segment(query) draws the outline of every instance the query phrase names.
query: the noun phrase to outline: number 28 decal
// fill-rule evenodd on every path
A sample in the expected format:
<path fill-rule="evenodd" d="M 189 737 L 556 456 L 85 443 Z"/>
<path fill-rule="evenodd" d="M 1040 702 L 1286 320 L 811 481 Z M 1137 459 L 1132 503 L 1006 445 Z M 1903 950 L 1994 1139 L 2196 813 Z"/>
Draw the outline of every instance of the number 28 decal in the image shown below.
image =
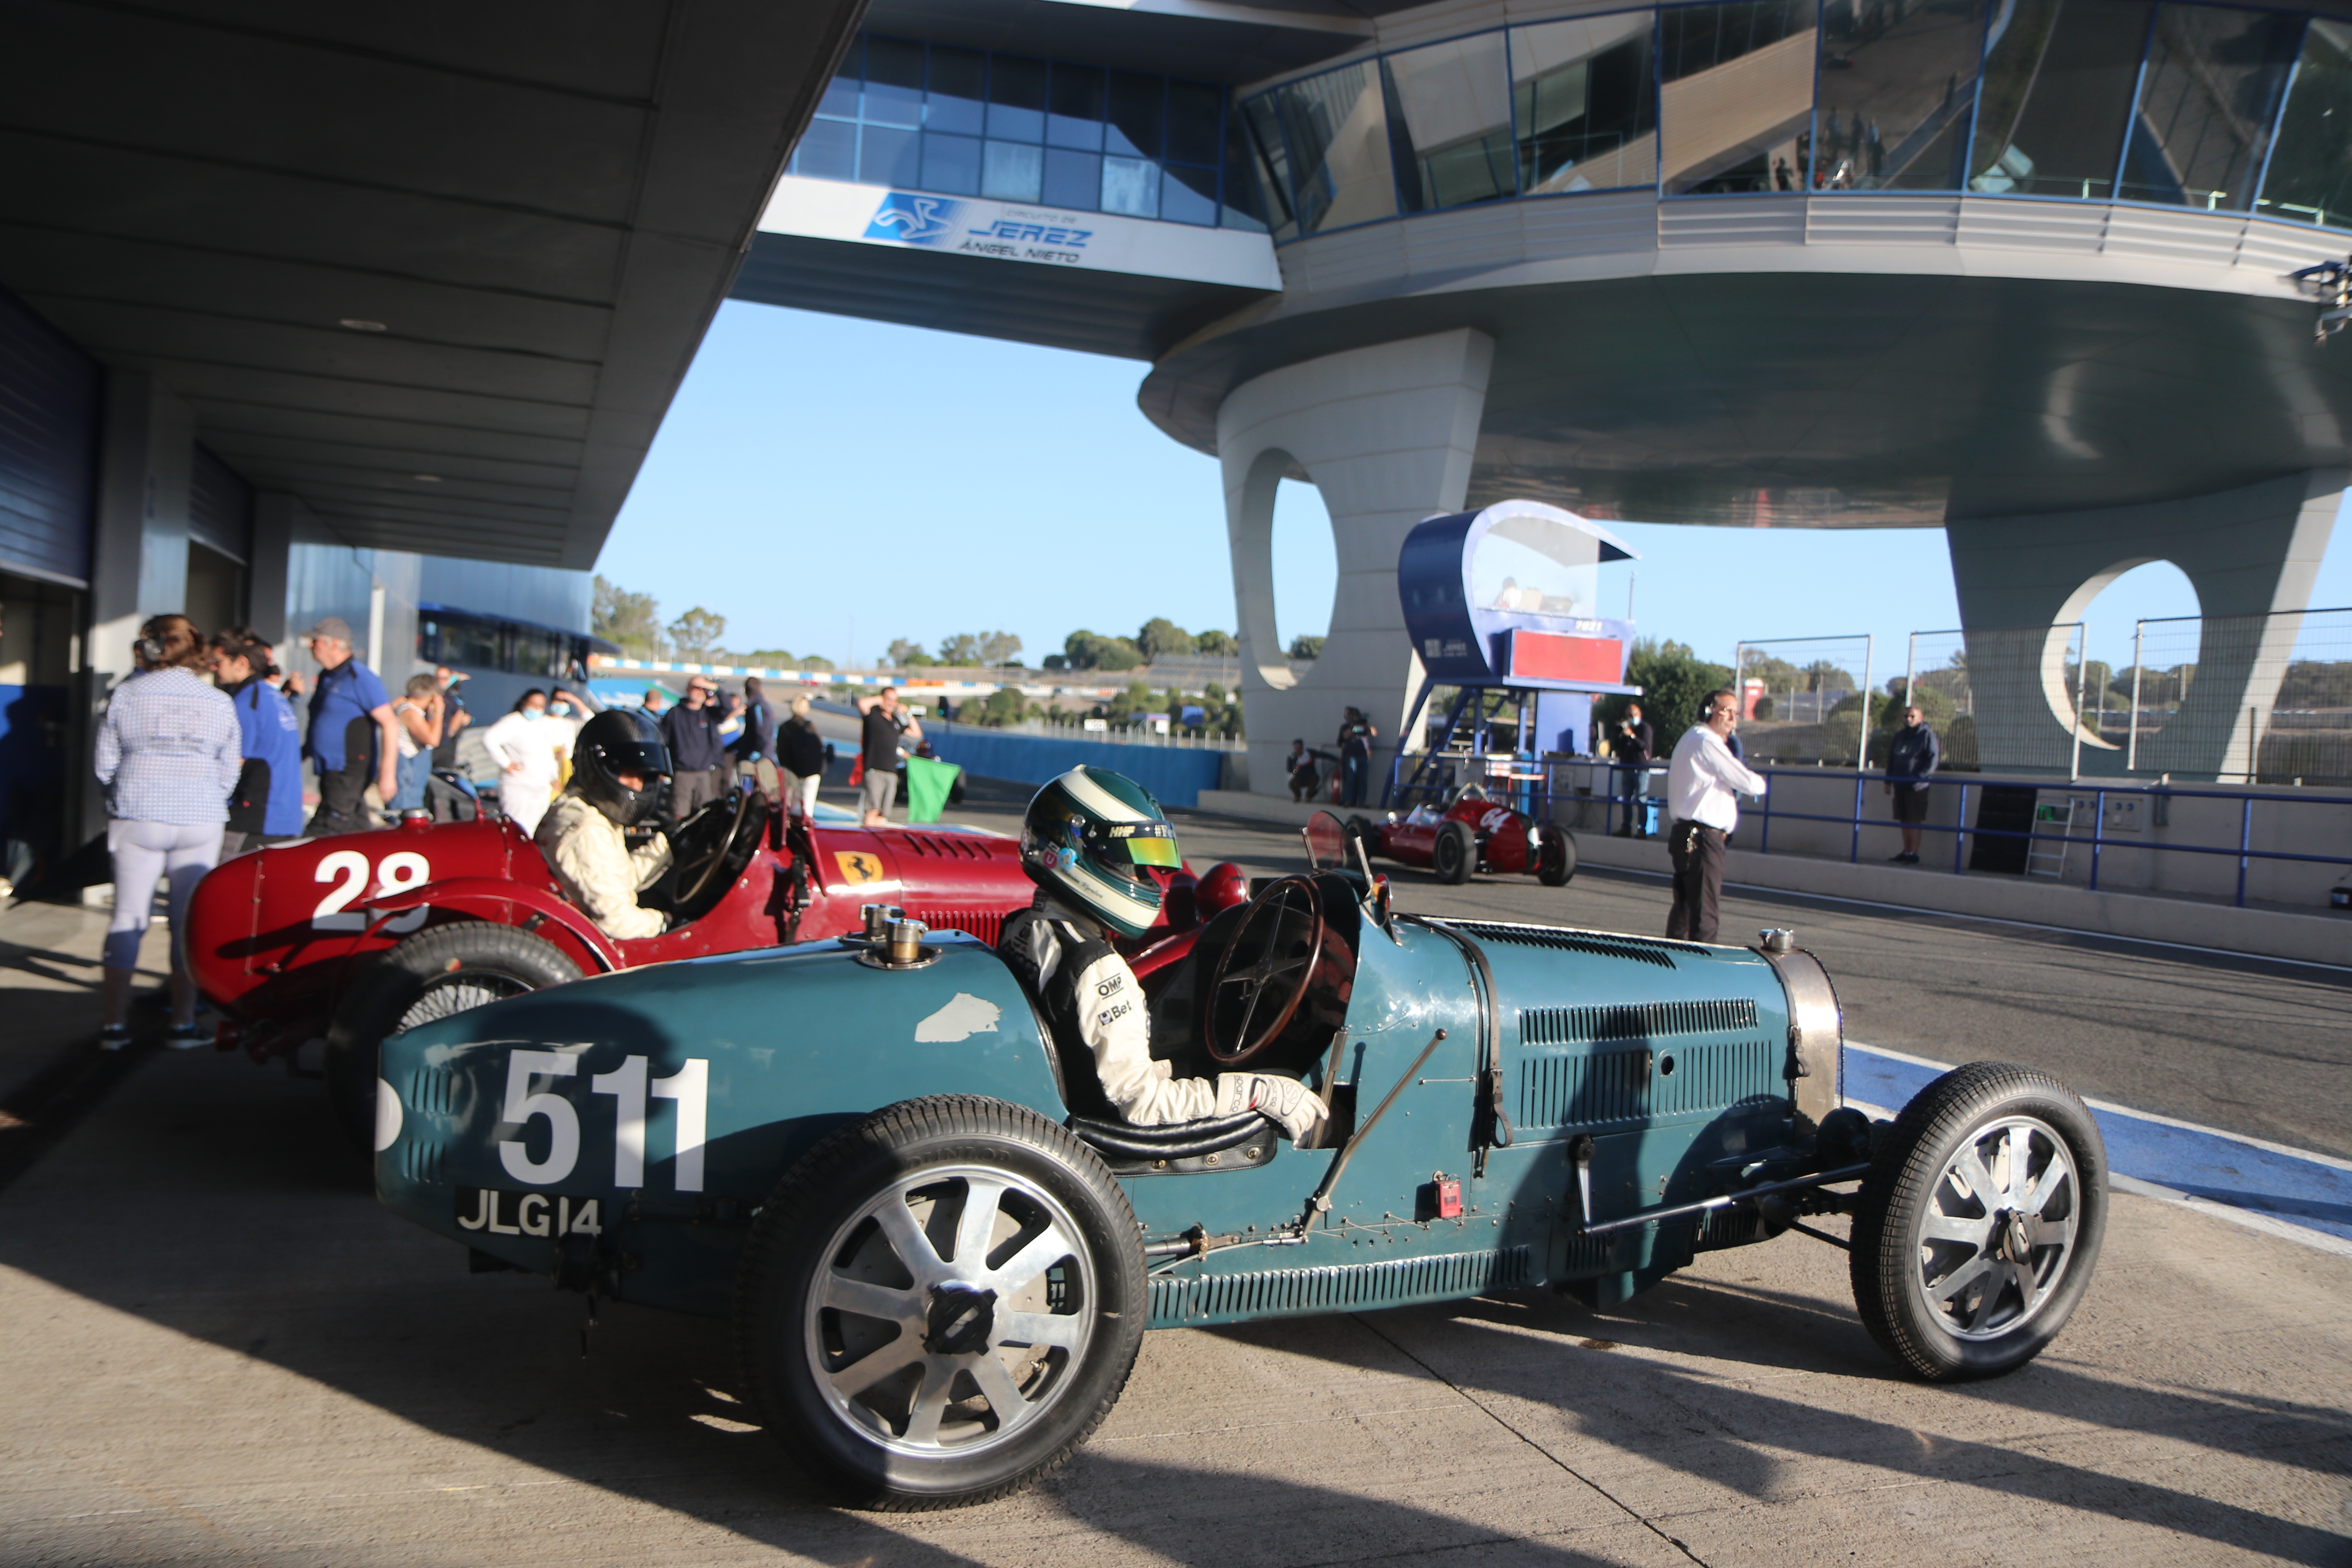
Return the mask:
<path fill-rule="evenodd" d="M 668 1099 L 676 1102 L 676 1185 L 678 1192 L 700 1192 L 703 1185 L 709 1068 L 708 1058 L 688 1058 L 673 1076 L 650 1079 L 648 1057 L 630 1054 L 616 1070 L 591 1076 L 590 1092 L 616 1099 L 613 1184 L 625 1190 L 644 1184 L 648 1099 Z M 582 1138 L 577 1107 L 565 1095 L 532 1089 L 533 1078 L 576 1078 L 581 1061 L 578 1056 L 556 1051 L 517 1049 L 509 1053 L 501 1122 L 521 1129 L 537 1117 L 548 1121 L 550 1135 L 546 1158 L 533 1162 L 522 1137 L 499 1141 L 499 1151 L 503 1167 L 514 1179 L 537 1185 L 550 1185 L 570 1177 L 578 1163 Z"/>
<path fill-rule="evenodd" d="M 313 909 L 310 922 L 315 931 L 364 931 L 373 920 L 367 911 L 348 907 L 366 897 L 370 868 L 367 855 L 356 849 L 343 849 L 326 855 L 314 870 L 314 881 L 333 884 Z M 430 881 L 430 866 L 425 856 L 414 851 L 399 851 L 386 856 L 374 867 L 376 886 L 373 896 L 381 897 L 414 889 Z M 421 926 L 428 911 L 421 908 L 391 918 L 381 929 L 384 933 L 401 934 Z"/>

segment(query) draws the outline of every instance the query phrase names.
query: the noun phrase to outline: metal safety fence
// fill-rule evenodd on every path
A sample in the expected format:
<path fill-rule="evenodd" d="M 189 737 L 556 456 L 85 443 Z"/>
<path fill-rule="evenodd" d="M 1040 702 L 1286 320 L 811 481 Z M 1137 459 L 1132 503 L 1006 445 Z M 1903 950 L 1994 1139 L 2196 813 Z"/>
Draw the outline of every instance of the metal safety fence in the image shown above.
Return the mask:
<path fill-rule="evenodd" d="M 2237 778 L 2250 784 L 2352 785 L 2352 607 L 2254 616 L 2147 619 L 2136 623 L 2129 666 L 2112 672 L 2100 668 L 2110 700 L 2100 713 L 2099 734 L 2109 746 L 2122 750 L 2126 773 Z"/>
<path fill-rule="evenodd" d="M 1741 702 L 1741 732 L 1747 755 L 1764 760 L 1857 763 L 1865 756 L 1864 692 L 1874 690 L 1875 642 L 1869 635 L 1742 641 L 1736 649 L 1735 678 Z"/>

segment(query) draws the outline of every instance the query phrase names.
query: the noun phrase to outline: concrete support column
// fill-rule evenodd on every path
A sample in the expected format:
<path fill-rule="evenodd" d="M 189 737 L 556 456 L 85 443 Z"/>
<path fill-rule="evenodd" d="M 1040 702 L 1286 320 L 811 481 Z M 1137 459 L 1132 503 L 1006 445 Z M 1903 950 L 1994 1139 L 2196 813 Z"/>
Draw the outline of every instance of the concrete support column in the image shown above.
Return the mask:
<path fill-rule="evenodd" d="M 112 370 L 106 378 L 90 569 L 89 625 L 76 680 L 68 756 L 67 824 L 69 841 L 78 844 L 104 829 L 105 802 L 90 771 L 95 726 L 110 689 L 134 668 L 131 650 L 138 626 L 150 616 L 183 610 L 187 584 L 188 525 L 194 444 L 194 413 L 150 374 Z"/>
<path fill-rule="evenodd" d="M 315 517 L 299 498 L 285 492 L 262 492 L 256 497 L 248 579 L 248 626 L 274 646 L 282 645 L 290 631 L 301 629 L 288 626 L 291 553 L 296 539 L 321 531 Z"/>
<path fill-rule="evenodd" d="M 1464 506 L 1494 351 L 1492 339 L 1467 329 L 1329 355 L 1267 374 L 1235 389 L 1219 408 L 1218 440 L 1234 582 L 1252 788 L 1260 794 L 1286 794 L 1281 762 L 1294 735 L 1328 751 L 1349 705 L 1362 709 L 1381 731 L 1373 760 L 1375 799 L 1422 669 L 1404 631 L 1394 574 L 1402 542 L 1414 523 Z M 1271 548 L 1274 498 L 1280 479 L 1302 476 L 1317 485 L 1329 512 L 1337 546 L 1338 583 L 1327 641 L 1312 668 L 1294 680 L 1276 637 Z"/>
<path fill-rule="evenodd" d="M 2180 711 L 2139 746 L 2138 771 L 2206 781 L 2246 773 L 2260 740 L 2245 722 L 2250 709 L 2266 721 L 2300 625 L 2294 612 L 2305 609 L 2351 473 L 2327 468 L 2184 500 L 2069 512 L 1950 521 L 1946 527 L 1963 623 L 1969 629 L 1969 676 L 1979 711 L 1979 749 L 1987 769 L 2063 766 L 2074 742 L 2065 725 L 2064 632 L 1990 635 L 2000 628 L 2053 628 L 2076 621 L 2103 589 L 2136 566 L 2168 560 L 2190 578 L 2205 619 L 2195 676 Z M 2121 773 L 2122 753 L 2086 729 L 2081 740 L 2083 771 L 2095 775 Z"/>

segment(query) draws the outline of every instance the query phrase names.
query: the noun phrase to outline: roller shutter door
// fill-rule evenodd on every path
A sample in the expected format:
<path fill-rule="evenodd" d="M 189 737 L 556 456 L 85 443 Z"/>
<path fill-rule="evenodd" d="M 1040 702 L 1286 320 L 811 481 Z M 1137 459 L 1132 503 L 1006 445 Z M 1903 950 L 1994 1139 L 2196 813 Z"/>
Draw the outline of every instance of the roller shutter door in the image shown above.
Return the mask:
<path fill-rule="evenodd" d="M 0 289 L 0 568 L 85 588 L 89 570 L 102 376 L 97 363 L 6 291 Z"/>
<path fill-rule="evenodd" d="M 242 564 L 249 563 L 254 492 L 242 477 L 201 443 L 194 447 L 189 522 L 191 539 Z"/>

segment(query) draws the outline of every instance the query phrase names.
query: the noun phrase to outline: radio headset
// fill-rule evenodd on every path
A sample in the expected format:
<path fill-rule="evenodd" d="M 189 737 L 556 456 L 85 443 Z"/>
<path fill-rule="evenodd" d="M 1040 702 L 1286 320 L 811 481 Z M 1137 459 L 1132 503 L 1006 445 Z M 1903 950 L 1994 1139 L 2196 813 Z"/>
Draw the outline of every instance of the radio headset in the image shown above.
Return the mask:
<path fill-rule="evenodd" d="M 155 633 L 155 623 L 150 622 L 141 627 L 141 634 L 134 645 L 134 650 L 142 660 L 151 665 L 160 666 L 165 660 L 166 651 L 162 637 Z"/>

